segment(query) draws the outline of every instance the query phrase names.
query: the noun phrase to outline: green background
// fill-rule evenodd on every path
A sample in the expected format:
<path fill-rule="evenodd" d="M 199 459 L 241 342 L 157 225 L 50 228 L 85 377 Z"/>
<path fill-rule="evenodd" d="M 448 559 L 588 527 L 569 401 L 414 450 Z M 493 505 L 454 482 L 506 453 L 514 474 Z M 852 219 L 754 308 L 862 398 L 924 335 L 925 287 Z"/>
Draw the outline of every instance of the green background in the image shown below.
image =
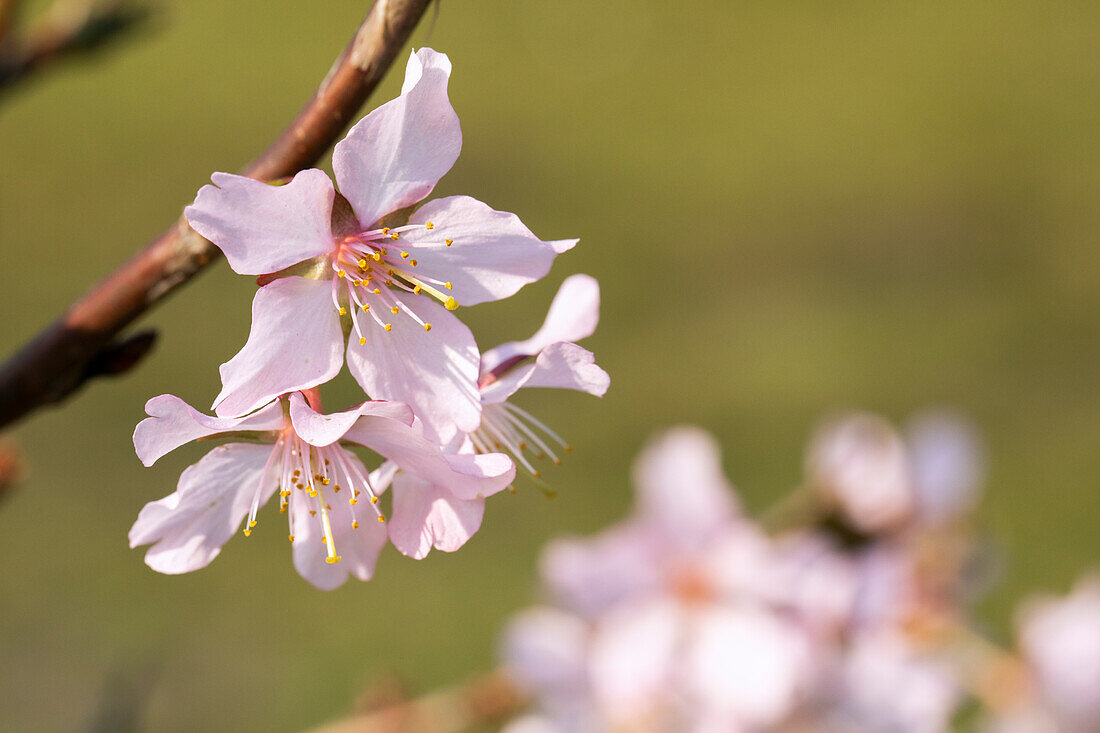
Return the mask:
<path fill-rule="evenodd" d="M 150 730 L 299 730 L 345 712 L 370 681 L 393 672 L 423 691 L 493 667 L 497 631 L 508 614 L 537 599 L 536 563 L 540 545 L 560 533 L 589 533 L 623 515 L 630 503 L 630 458 L 652 430 L 677 422 L 696 422 L 720 436 L 728 472 L 752 510 L 762 510 L 800 480 L 802 448 L 815 420 L 833 408 L 862 407 L 898 420 L 926 405 L 953 405 L 971 416 L 988 439 L 991 471 L 979 522 L 1004 558 L 1004 579 L 979 607 L 980 618 L 998 638 L 1009 633 L 1012 606 L 1032 589 L 1063 590 L 1098 557 L 1100 502 L 1100 265 L 1096 233 L 1100 226 L 1099 4 L 1092 2 L 728 2 L 450 0 L 420 26 L 413 43 L 448 52 L 455 66 L 450 92 L 465 134 L 463 154 L 436 194 L 466 193 L 521 216 L 544 239 L 580 236 L 581 246 L 558 260 L 550 276 L 506 302 L 459 310 L 484 347 L 533 333 L 561 279 L 576 271 L 596 275 L 604 288 L 601 330 L 586 343 L 613 377 L 606 399 L 542 390 L 518 401 L 568 437 L 576 451 L 548 476 L 561 494 L 550 502 L 529 485 L 489 501 L 485 527 L 461 552 L 411 562 L 388 549 L 373 580 L 319 593 L 296 575 L 272 506 L 250 539 L 234 538 L 210 568 L 180 578 L 155 575 L 126 544 L 126 532 L 143 503 L 171 492 L 179 471 L 203 453 L 192 445 L 143 470 L 129 442 L 146 398 L 168 391 L 204 408 L 219 388 L 217 367 L 245 342 L 253 283 L 220 264 L 143 319 L 163 336 L 152 358 L 128 378 L 98 382 L 61 408 L 36 414 L 15 432 L 29 460 L 29 478 L 0 505 L 0 730 L 85 729 L 105 704 L 149 683 L 141 719 Z M 174 218 L 214 170 L 237 170 L 277 134 L 315 87 L 365 11 L 366 2 L 165 2 L 150 28 L 87 62 L 59 65 L 0 98 L 0 348 L 8 353 Z M 327 397 L 330 409 L 356 398 L 347 375 Z M 402 62 L 367 107 L 398 93 Z"/>

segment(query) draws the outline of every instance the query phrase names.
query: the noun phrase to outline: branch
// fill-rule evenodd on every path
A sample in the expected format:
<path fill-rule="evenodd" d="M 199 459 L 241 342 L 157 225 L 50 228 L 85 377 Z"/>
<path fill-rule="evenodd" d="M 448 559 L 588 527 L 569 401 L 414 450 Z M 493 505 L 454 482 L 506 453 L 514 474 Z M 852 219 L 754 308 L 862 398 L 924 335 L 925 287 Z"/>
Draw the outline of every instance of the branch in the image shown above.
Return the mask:
<path fill-rule="evenodd" d="M 77 301 L 64 314 L 0 366 L 0 428 L 8 425 L 42 405 L 60 402 L 97 371 L 90 368 L 123 328 L 221 256 L 219 250 L 192 230 L 182 216 L 175 224 Z M 431 0 L 376 0 L 363 22 L 310 101 L 265 152 L 242 171 L 244 175 L 265 181 L 289 176 L 316 162 L 351 121 L 400 51 Z"/>
<path fill-rule="evenodd" d="M 127 0 L 59 0 L 50 7 L 45 20 L 24 36 L 14 26 L 14 17 L 19 10 L 20 0 L 0 0 L 0 90 L 18 81 L 56 59 L 95 50 L 147 19 L 150 10 L 131 5 Z"/>
<path fill-rule="evenodd" d="M 374 710 L 351 716 L 316 729 L 311 733 L 456 733 L 498 722 L 510 717 L 524 708 L 528 702 L 502 672 L 494 672 L 467 683 L 439 691 L 417 699 L 399 701 Z"/>

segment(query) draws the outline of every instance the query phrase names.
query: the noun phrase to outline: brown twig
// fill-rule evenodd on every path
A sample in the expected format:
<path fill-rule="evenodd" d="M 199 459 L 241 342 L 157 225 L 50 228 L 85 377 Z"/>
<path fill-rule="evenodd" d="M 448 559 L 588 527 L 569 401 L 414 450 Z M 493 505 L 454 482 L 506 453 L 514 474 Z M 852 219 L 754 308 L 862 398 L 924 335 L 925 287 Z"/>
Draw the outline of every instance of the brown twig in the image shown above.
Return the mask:
<path fill-rule="evenodd" d="M 6 426 L 40 406 L 60 401 L 79 387 L 90 375 L 89 368 L 121 330 L 220 256 L 220 251 L 192 230 L 182 217 L 174 225 L 72 305 L 69 310 L 0 366 L 0 427 Z M 245 168 L 242 174 L 265 181 L 288 176 L 316 162 L 346 127 L 396 57 L 431 0 L 376 0 L 359 28 L 314 95 L 300 113 L 262 155 Z"/>
<path fill-rule="evenodd" d="M 417 699 L 399 701 L 374 710 L 351 716 L 315 729 L 312 733 L 460 733 L 469 729 L 501 721 L 517 713 L 527 705 L 527 698 L 513 685 L 504 673 L 494 672 L 464 684 L 442 690 Z"/>
<path fill-rule="evenodd" d="M 127 0 L 59 0 L 50 7 L 42 21 L 25 33 L 15 26 L 14 18 L 20 7 L 20 0 L 0 0 L 0 89 L 11 85 L 51 62 L 64 57 L 95 50 L 135 27 L 149 15 L 148 8 L 136 6 Z"/>

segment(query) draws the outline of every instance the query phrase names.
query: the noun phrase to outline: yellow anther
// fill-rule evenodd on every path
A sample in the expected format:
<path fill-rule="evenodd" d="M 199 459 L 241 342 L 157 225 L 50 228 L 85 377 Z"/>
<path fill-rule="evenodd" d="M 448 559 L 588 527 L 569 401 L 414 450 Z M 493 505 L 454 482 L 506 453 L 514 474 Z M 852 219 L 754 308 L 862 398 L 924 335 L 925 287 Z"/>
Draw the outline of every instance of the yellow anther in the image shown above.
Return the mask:
<path fill-rule="evenodd" d="M 332 556 L 325 559 L 326 563 L 331 564 L 339 563 L 342 558 L 341 556 Z"/>
<path fill-rule="evenodd" d="M 432 324 L 430 323 L 425 323 L 424 326 L 425 331 L 430 332 L 432 328 Z"/>
<path fill-rule="evenodd" d="M 287 505 L 288 504 L 284 503 L 280 505 L 280 514 L 286 514 L 288 510 Z"/>
<path fill-rule="evenodd" d="M 434 223 L 428 221 L 425 225 L 426 229 L 430 230 L 434 229 Z"/>
<path fill-rule="evenodd" d="M 418 285 L 416 285 L 413 290 L 414 295 L 415 294 L 420 294 L 422 291 L 422 286 Z"/>
<path fill-rule="evenodd" d="M 378 520 L 380 523 L 385 522 L 385 515 L 379 515 L 378 518 Z"/>
<path fill-rule="evenodd" d="M 365 312 L 370 310 L 370 305 L 365 303 L 361 308 L 361 310 Z"/>
<path fill-rule="evenodd" d="M 370 500 L 371 504 L 377 504 L 379 501 L 379 497 L 375 496 L 372 496 Z"/>
<path fill-rule="evenodd" d="M 555 466 L 560 466 L 562 462 L 561 463 L 561 459 L 555 458 L 551 460 Z"/>
<path fill-rule="evenodd" d="M 392 329 L 392 325 L 388 323 L 384 325 L 384 330 L 389 333 Z"/>
<path fill-rule="evenodd" d="M 541 476 L 540 472 L 536 471 L 531 475 L 535 478 L 540 478 Z"/>
<path fill-rule="evenodd" d="M 338 270 L 337 275 L 339 276 L 337 277 L 345 278 L 347 275 L 346 271 L 342 270 Z"/>
<path fill-rule="evenodd" d="M 387 286 L 392 286 L 394 283 L 392 279 L 387 278 L 383 283 Z"/>
<path fill-rule="evenodd" d="M 510 493 L 515 494 L 516 492 L 514 485 L 509 485 L 508 487 L 507 485 L 507 489 Z"/>
<path fill-rule="evenodd" d="M 400 309 L 396 306 L 394 306 L 390 309 L 392 314 L 398 314 Z"/>
<path fill-rule="evenodd" d="M 348 314 L 346 308 L 342 307 L 340 307 L 338 311 L 341 316 Z"/>
<path fill-rule="evenodd" d="M 382 259 L 382 253 L 376 252 L 372 253 L 372 257 L 376 262 L 380 262 Z"/>
<path fill-rule="evenodd" d="M 349 504 L 354 505 L 356 505 L 358 501 L 356 497 L 355 499 L 353 496 L 353 498 L 349 500 Z"/>
<path fill-rule="evenodd" d="M 290 542 L 294 542 L 295 538 L 295 535 L 291 534 L 289 536 L 288 534 L 288 539 Z"/>
<path fill-rule="evenodd" d="M 359 344 L 362 346 L 366 344 L 366 340 L 365 337 L 361 337 L 359 340 Z"/>
<path fill-rule="evenodd" d="M 295 469 L 292 474 L 293 477 L 296 478 L 301 475 L 301 470 L 299 469 Z"/>
<path fill-rule="evenodd" d="M 339 493 L 341 489 L 342 488 L 338 485 L 335 485 L 333 490 L 334 490 L 335 493 Z"/>
<path fill-rule="evenodd" d="M 573 450 L 573 446 L 571 445 L 566 445 L 565 447 L 565 451 L 568 452 L 572 452 Z"/>
<path fill-rule="evenodd" d="M 453 288 L 453 283 L 449 281 L 444 283 L 444 287 L 448 290 L 454 289 Z"/>
<path fill-rule="evenodd" d="M 387 227 L 383 227 L 382 230 L 382 234 L 384 235 L 388 235 L 390 231 L 391 230 Z"/>
<path fill-rule="evenodd" d="M 388 269 L 387 270 L 387 275 L 392 276 L 395 274 L 395 270 L 391 268 L 390 268 Z"/>
<path fill-rule="evenodd" d="M 257 522 L 256 520 L 251 520 L 249 523 L 249 527 L 252 528 L 256 526 Z"/>
<path fill-rule="evenodd" d="M 323 536 L 320 538 L 320 542 L 323 544 L 327 544 L 327 536 Z"/>
<path fill-rule="evenodd" d="M 360 524 L 356 521 L 353 521 L 352 526 L 353 529 L 358 529 L 359 525 Z"/>
<path fill-rule="evenodd" d="M 418 261 L 415 259 L 411 259 L 409 262 L 410 266 L 414 267 L 418 266 Z"/>
<path fill-rule="evenodd" d="M 381 289 L 377 287 L 376 286 L 373 290 L 373 293 L 376 295 L 380 295 L 381 293 Z"/>
<path fill-rule="evenodd" d="M 311 516 L 315 516 L 316 514 L 316 510 L 310 510 L 310 514 Z"/>
<path fill-rule="evenodd" d="M 246 537 L 249 537 L 251 533 L 251 530 L 246 528 L 243 532 Z"/>
<path fill-rule="evenodd" d="M 401 254 L 401 258 L 404 259 L 408 259 L 410 255 L 407 251 L 402 251 Z M 392 270 L 391 273 L 392 275 Z"/>
<path fill-rule="evenodd" d="M 447 309 L 452 311 L 458 308 L 459 304 L 457 300 L 452 296 L 447 299 L 444 304 Z"/>
<path fill-rule="evenodd" d="M 397 241 L 399 238 L 399 234 L 396 232 L 394 232 L 389 235 L 392 240 Z"/>
<path fill-rule="evenodd" d="M 322 478 L 321 481 L 322 485 L 326 486 L 330 484 L 330 479 L 326 478 Z"/>
<path fill-rule="evenodd" d="M 361 270 L 365 270 L 369 264 L 365 258 L 362 258 L 357 261 L 358 266 Z"/>
<path fill-rule="evenodd" d="M 446 239 L 445 240 L 445 245 L 449 247 L 453 244 L 453 240 L 449 238 L 448 238 Z"/>

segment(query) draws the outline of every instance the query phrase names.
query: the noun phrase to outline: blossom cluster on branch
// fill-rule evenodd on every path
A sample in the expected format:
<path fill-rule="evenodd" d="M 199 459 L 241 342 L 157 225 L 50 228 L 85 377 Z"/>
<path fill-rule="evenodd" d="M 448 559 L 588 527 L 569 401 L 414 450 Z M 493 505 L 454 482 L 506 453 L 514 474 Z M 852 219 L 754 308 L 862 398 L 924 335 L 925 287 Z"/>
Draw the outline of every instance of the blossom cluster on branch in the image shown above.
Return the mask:
<path fill-rule="evenodd" d="M 572 733 L 674 731 L 944 731 L 965 721 L 979 730 L 1049 732 L 1100 730 L 1100 579 L 1084 580 L 1068 598 L 1032 600 L 1018 615 L 1019 651 L 1000 650 L 978 631 L 970 606 L 988 579 L 986 552 L 968 520 L 984 474 L 979 444 L 966 424 L 944 413 L 926 413 L 911 420 L 904 435 L 879 418 L 859 413 L 826 422 L 810 440 L 803 487 L 761 522 L 747 517 L 723 472 L 717 441 L 697 427 L 673 428 L 647 446 L 635 463 L 636 506 L 631 516 L 591 538 L 556 540 L 545 549 L 540 567 L 548 602 L 516 615 L 503 634 L 504 664 L 520 687 L 535 698 L 534 710 L 507 725 L 507 733 Z"/>
<path fill-rule="evenodd" d="M 162 573 L 183 573 L 206 566 L 243 523 L 246 537 L 256 527 L 258 510 L 278 492 L 298 573 L 319 588 L 335 588 L 351 575 L 367 581 L 387 539 L 406 555 L 422 558 L 433 548 L 455 551 L 481 526 L 485 498 L 512 485 L 518 463 L 539 481 L 531 455 L 559 461 L 556 451 L 569 449 L 557 434 L 508 399 L 523 386 L 558 387 L 603 395 L 610 381 L 591 353 L 574 342 L 592 334 L 598 322 L 599 290 L 594 279 L 579 274 L 565 280 L 541 329 L 533 337 L 481 353 L 470 330 L 454 315 L 456 308 L 504 298 L 547 274 L 556 256 L 572 248 L 578 240 L 540 241 L 515 216 L 463 195 L 422 202 L 457 160 L 462 140 L 459 121 L 448 99 L 449 57 L 424 47 L 410 56 L 401 95 L 368 114 L 334 147 L 333 166 L 339 193 L 325 172 L 308 168 L 280 186 L 219 172 L 185 211 L 188 224 L 222 250 L 234 272 L 258 277 L 250 334 L 242 350 L 220 368 L 222 387 L 209 417 L 169 394 L 151 399 L 133 437 L 137 453 L 146 466 L 186 442 L 220 436 L 229 440 L 182 473 L 176 492 L 145 506 L 130 532 L 131 546 L 150 545 L 145 562 Z M 341 372 L 346 358 L 348 369 L 370 400 L 340 413 L 322 414 L 318 388 Z M 366 447 L 386 460 L 371 472 L 351 448 Z M 382 512 L 380 498 L 393 485 L 392 518 Z"/>

